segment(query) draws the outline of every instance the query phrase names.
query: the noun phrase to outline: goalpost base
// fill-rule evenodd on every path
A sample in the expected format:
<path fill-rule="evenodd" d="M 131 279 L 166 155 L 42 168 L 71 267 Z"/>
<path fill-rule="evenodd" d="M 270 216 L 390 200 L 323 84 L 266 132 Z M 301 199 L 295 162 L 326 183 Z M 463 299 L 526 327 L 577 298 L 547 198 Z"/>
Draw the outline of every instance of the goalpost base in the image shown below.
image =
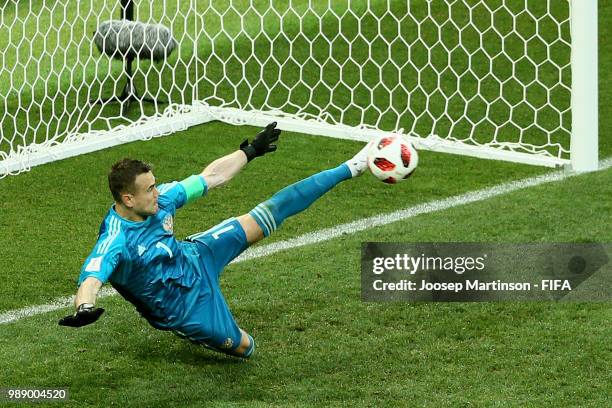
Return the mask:
<path fill-rule="evenodd" d="M 211 107 L 207 106 L 203 108 L 208 114 L 213 116 L 212 120 L 217 120 L 237 125 L 248 125 L 262 127 L 273 121 L 279 123 L 277 127 L 283 130 L 314 135 L 366 142 L 376 137 L 386 134 L 399 133 L 397 132 L 387 132 L 364 126 L 354 127 L 338 124 L 330 124 L 314 118 L 310 119 L 298 118 L 286 115 L 281 112 L 244 111 L 240 109 Z M 507 150 L 501 150 L 497 148 L 485 146 L 479 146 L 440 138 L 435 135 L 430 135 L 426 137 L 420 137 L 399 132 L 408 137 L 417 149 L 448 153 L 487 159 L 509 161 L 519 163 L 549 167 L 560 167 L 568 165 L 571 161 L 547 155 Z M 513 144 L 506 144 L 509 149 Z"/>
<path fill-rule="evenodd" d="M 189 106 L 172 105 L 169 110 L 185 112 L 180 114 L 175 114 L 149 119 L 143 123 L 136 123 L 109 131 L 97 131 L 67 138 L 63 143 L 49 147 L 41 145 L 30 145 L 27 151 L 20 152 L 23 157 L 27 154 L 27 163 L 20 156 L 7 158 L 0 162 L 0 176 L 16 173 L 22 170 L 46 163 L 92 152 L 130 142 L 168 135 L 194 126 L 212 121 L 219 121 L 230 124 L 262 127 L 275 120 L 279 129 L 300 133 L 366 142 L 376 137 L 395 132 L 386 132 L 364 126 L 354 127 L 338 124 L 330 124 L 314 118 L 308 119 L 289 116 L 281 112 L 244 111 L 239 109 L 224 107 L 214 107 L 201 103 Z M 417 149 L 475 157 L 549 167 L 569 166 L 570 161 L 554 157 L 537 154 L 498 149 L 491 147 L 473 145 L 444 139 L 431 135 L 425 138 L 405 134 L 413 143 Z"/>

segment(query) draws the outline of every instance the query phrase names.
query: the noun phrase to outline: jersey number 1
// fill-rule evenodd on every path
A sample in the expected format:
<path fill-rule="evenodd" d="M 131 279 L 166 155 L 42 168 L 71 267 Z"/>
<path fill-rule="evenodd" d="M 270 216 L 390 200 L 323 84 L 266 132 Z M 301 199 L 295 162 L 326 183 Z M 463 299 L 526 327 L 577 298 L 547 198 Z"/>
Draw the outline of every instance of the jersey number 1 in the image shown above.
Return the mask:
<path fill-rule="evenodd" d="M 173 258 L 173 253 L 169 247 L 161 242 L 157 242 L 155 246 L 156 248 L 160 248 L 164 250 L 169 254 L 170 258 Z"/>
<path fill-rule="evenodd" d="M 222 233 L 230 231 L 234 229 L 234 225 L 230 225 L 228 226 L 227 226 L 218 230 L 211 234 L 214 239 L 219 239 L 219 237 Z"/>

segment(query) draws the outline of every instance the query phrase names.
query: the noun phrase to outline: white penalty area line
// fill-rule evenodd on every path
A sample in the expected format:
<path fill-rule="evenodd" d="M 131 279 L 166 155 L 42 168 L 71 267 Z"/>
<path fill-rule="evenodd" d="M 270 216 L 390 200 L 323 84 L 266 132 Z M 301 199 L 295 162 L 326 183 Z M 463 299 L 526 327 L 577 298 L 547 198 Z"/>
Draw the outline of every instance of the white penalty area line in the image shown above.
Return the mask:
<path fill-rule="evenodd" d="M 247 250 L 231 263 L 236 263 L 267 256 L 282 251 L 330 240 L 346 234 L 352 234 L 376 227 L 386 225 L 420 215 L 427 214 L 485 200 L 505 194 L 535 186 L 563 180 L 581 174 L 579 173 L 572 173 L 562 170 L 542 175 L 505 183 L 491 187 L 439 200 L 421 204 L 393 212 L 370 217 L 301 235 L 294 238 L 266 245 L 256 246 Z M 65 308 L 72 305 L 74 296 L 58 298 L 49 304 L 33 306 L 6 312 L 0 314 L 0 324 L 11 323 L 32 316 Z M 114 289 L 107 287 L 99 291 L 98 298 L 108 297 L 117 294 Z M 609 169 L 612 165 L 612 156 L 600 162 L 599 171 Z"/>

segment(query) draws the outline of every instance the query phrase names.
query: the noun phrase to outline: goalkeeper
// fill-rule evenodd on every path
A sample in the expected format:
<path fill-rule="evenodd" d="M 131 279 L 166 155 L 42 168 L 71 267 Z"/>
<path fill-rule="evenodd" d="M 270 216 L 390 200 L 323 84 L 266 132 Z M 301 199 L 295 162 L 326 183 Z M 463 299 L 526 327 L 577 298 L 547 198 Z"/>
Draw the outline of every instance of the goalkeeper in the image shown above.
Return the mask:
<path fill-rule="evenodd" d="M 360 175 L 367 167 L 365 148 L 352 159 L 335 168 L 321 172 L 283 189 L 248 213 L 235 218 L 231 218 L 204 232 L 192 235 L 184 241 L 178 241 L 173 234 L 173 222 L 176 211 L 184 205 L 204 196 L 208 191 L 229 181 L 251 160 L 266 153 L 275 151 L 280 132 L 272 122 L 249 143 L 245 140 L 240 149 L 213 162 L 198 175 L 193 175 L 182 181 L 158 185 L 149 165 L 137 160 L 125 159 L 113 165 L 108 177 L 110 187 L 114 200 L 100 227 L 97 243 L 83 265 L 78 282 L 79 287 L 75 300 L 76 313 L 60 320 L 59 325 L 79 327 L 95 322 L 105 310 L 95 307 L 97 293 L 104 283 L 109 282 L 125 299 L 134 304 L 140 314 L 156 329 L 172 331 L 178 335 L 213 350 L 248 359 L 256 348 L 253 338 L 237 325 L 221 292 L 218 281 L 223 268 L 250 245 L 259 241 L 277 229 L 286 218 L 302 211 L 341 181 Z M 263 182 L 253 177 L 254 184 Z"/>

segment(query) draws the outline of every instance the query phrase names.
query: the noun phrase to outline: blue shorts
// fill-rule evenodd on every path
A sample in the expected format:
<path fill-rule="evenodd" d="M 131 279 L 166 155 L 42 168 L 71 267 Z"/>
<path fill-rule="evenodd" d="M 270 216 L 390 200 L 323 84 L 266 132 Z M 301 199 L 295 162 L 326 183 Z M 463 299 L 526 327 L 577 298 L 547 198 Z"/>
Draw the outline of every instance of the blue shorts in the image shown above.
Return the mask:
<path fill-rule="evenodd" d="M 228 264 L 249 246 L 243 229 L 237 219 L 231 218 L 204 232 L 189 236 L 186 240 L 195 243 L 200 257 L 200 267 L 202 274 L 200 292 L 197 302 L 179 330 L 175 330 L 176 334 L 191 341 L 205 346 L 214 350 L 230 354 L 240 345 L 241 333 L 221 292 L 219 285 L 219 278 L 224 268 Z"/>

